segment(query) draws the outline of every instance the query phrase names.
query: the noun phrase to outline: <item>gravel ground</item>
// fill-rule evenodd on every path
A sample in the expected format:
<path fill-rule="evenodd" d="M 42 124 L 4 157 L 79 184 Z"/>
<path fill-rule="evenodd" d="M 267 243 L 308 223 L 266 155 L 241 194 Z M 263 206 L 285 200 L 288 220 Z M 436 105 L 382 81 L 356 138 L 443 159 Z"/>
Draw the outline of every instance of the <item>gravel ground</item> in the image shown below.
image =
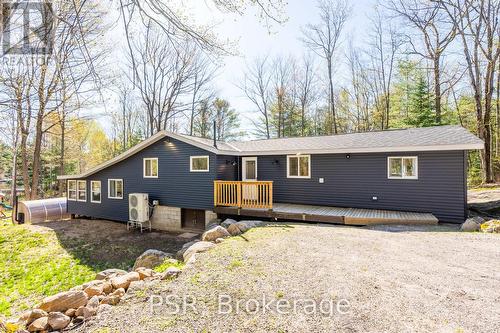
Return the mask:
<path fill-rule="evenodd" d="M 176 281 L 152 283 L 147 289 L 136 291 L 137 298 L 128 300 L 80 328 L 80 332 L 246 332 L 334 332 L 500 332 L 500 235 L 456 232 L 457 226 L 407 227 L 382 227 L 362 228 L 335 226 L 293 224 L 289 225 L 272 225 L 251 230 L 242 237 L 230 238 L 212 250 L 197 256 L 196 264 L 186 269 Z M 152 302 L 159 303 L 159 295 L 180 304 L 185 296 L 188 300 L 187 310 L 173 315 L 174 307 L 169 305 L 151 307 Z M 227 314 L 218 312 L 218 308 L 228 311 L 227 297 L 219 304 L 219 295 L 231 296 L 233 312 Z M 291 308 L 281 308 L 281 315 L 276 304 L 288 304 Z M 235 311 L 237 301 L 240 305 L 240 311 Z M 271 300 L 271 305 L 263 306 Z"/>

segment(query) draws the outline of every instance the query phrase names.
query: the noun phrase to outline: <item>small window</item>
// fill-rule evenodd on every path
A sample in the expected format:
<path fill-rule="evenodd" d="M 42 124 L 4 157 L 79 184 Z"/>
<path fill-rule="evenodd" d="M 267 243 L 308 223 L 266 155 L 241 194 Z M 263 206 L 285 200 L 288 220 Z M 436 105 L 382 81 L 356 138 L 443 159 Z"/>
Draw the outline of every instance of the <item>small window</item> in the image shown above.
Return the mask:
<path fill-rule="evenodd" d="M 388 179 L 418 179 L 418 157 L 388 157 Z"/>
<path fill-rule="evenodd" d="M 96 203 L 101 203 L 101 182 L 99 181 L 91 181 L 91 202 Z"/>
<path fill-rule="evenodd" d="M 310 155 L 301 155 L 299 156 L 288 156 L 287 163 L 287 178 L 311 178 L 310 165 Z"/>
<path fill-rule="evenodd" d="M 78 195 L 77 200 L 79 201 L 83 201 L 83 202 L 87 201 L 87 185 L 86 181 L 82 180 L 79 180 L 77 183 L 78 187 Z"/>
<path fill-rule="evenodd" d="M 209 156 L 191 156 L 190 159 L 190 171 L 193 172 L 208 172 L 209 170 Z"/>
<path fill-rule="evenodd" d="M 108 198 L 113 199 L 123 199 L 123 180 L 121 179 L 108 179 Z"/>
<path fill-rule="evenodd" d="M 69 180 L 68 183 L 68 192 L 67 196 L 68 200 L 72 201 L 76 201 L 77 199 L 77 184 L 76 180 Z"/>
<path fill-rule="evenodd" d="M 143 163 L 143 177 L 146 178 L 158 178 L 158 158 L 144 158 Z"/>

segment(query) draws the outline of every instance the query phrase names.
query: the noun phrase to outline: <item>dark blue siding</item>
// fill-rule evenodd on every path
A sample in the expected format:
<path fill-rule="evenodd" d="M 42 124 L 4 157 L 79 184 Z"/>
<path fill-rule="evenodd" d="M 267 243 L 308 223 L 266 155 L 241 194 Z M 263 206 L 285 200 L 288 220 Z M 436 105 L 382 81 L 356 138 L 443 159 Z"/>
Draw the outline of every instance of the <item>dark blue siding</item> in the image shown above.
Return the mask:
<path fill-rule="evenodd" d="M 150 200 L 159 200 L 161 205 L 197 209 L 213 209 L 213 182 L 216 178 L 217 170 L 217 162 L 215 154 L 174 139 L 168 142 L 164 138 L 123 161 L 86 178 L 87 182 L 87 202 L 68 201 L 68 213 L 121 221 L 128 221 L 128 193 L 148 193 Z M 116 178 L 124 180 L 124 199 L 107 199 L 108 187 L 107 180 Z M 190 172 L 190 156 L 205 155 L 210 156 L 210 172 Z M 159 178 L 143 178 L 143 158 L 158 158 L 159 166 Z M 100 203 L 90 203 L 90 180 L 100 180 L 102 188 L 102 198 Z"/>
<path fill-rule="evenodd" d="M 463 222 L 465 216 L 466 184 L 464 157 L 465 151 L 442 151 L 438 152 L 352 154 L 349 160 L 342 154 L 311 155 L 311 179 L 300 179 L 286 178 L 286 156 L 258 156 L 258 180 L 274 180 L 274 201 L 276 202 L 347 207 L 397 210 L 433 213 L 440 221 Z M 418 156 L 419 180 L 395 180 L 387 178 L 387 156 Z M 319 178 L 324 178 L 324 184 L 319 184 Z M 379 201 L 373 201 L 372 196 L 377 196 Z M 279 165 L 272 162 L 279 159 Z"/>
<path fill-rule="evenodd" d="M 225 180 L 232 181 L 237 180 L 238 174 L 238 160 L 236 156 L 217 155 L 217 180 Z M 232 162 L 236 163 L 236 165 L 232 166 Z"/>

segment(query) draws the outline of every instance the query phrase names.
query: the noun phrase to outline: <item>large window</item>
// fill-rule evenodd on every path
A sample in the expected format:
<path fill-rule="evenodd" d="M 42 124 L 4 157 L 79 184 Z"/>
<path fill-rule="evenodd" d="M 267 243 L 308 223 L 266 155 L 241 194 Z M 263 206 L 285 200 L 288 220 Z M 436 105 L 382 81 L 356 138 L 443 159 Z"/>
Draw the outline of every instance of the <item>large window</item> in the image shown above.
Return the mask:
<path fill-rule="evenodd" d="M 79 201 L 83 201 L 84 203 L 87 199 L 87 184 L 85 180 L 79 180 L 77 183 L 78 188 L 77 199 Z"/>
<path fill-rule="evenodd" d="M 143 177 L 146 178 L 158 178 L 158 158 L 144 158 L 143 163 Z"/>
<path fill-rule="evenodd" d="M 91 181 L 91 202 L 96 203 L 101 203 L 101 182 L 99 181 Z"/>
<path fill-rule="evenodd" d="M 418 179 L 418 157 L 388 157 L 388 179 Z"/>
<path fill-rule="evenodd" d="M 121 179 L 108 179 L 108 198 L 113 199 L 123 199 L 123 180 Z"/>
<path fill-rule="evenodd" d="M 310 155 L 299 155 L 295 156 L 287 156 L 287 178 L 310 178 L 311 176 Z"/>
<path fill-rule="evenodd" d="M 191 156 L 190 159 L 190 171 L 193 172 L 208 172 L 209 170 L 209 156 Z"/>
<path fill-rule="evenodd" d="M 76 201 L 77 199 L 77 184 L 76 180 L 68 180 L 68 192 L 67 196 L 68 200 L 72 201 Z"/>

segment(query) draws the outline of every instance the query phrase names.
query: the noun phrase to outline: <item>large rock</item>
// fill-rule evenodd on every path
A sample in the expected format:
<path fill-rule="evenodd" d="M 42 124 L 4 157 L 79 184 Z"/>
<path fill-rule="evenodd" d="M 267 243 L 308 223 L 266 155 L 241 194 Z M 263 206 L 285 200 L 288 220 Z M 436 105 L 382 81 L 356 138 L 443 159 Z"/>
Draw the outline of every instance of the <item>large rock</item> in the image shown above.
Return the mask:
<path fill-rule="evenodd" d="M 230 235 L 228 231 L 222 226 L 218 226 L 204 232 L 202 236 L 202 241 L 212 242 L 219 238 L 229 237 Z"/>
<path fill-rule="evenodd" d="M 52 296 L 45 298 L 42 303 L 38 308 L 47 312 L 63 312 L 71 308 L 75 309 L 81 306 L 85 306 L 88 300 L 87 294 L 82 291 L 69 291 L 67 292 L 62 292 Z"/>
<path fill-rule="evenodd" d="M 32 322 L 28 327 L 28 331 L 33 332 L 45 331 L 46 330 L 49 328 L 48 321 L 48 317 L 41 317 Z"/>
<path fill-rule="evenodd" d="M 173 257 L 172 255 L 159 250 L 149 249 L 139 256 L 136 260 L 133 269 L 139 268 L 140 267 L 149 268 L 151 269 L 162 264 L 165 259 Z"/>
<path fill-rule="evenodd" d="M 188 262 L 191 256 L 197 253 L 203 252 L 207 251 L 215 246 L 215 244 L 211 242 L 204 241 L 200 241 L 192 245 L 188 248 L 186 250 L 183 254 L 183 261 Z"/>
<path fill-rule="evenodd" d="M 470 232 L 479 231 L 481 226 L 482 225 L 478 222 L 477 222 L 476 218 L 469 218 L 462 224 L 460 230 L 464 232 Z"/>
<path fill-rule="evenodd" d="M 163 274 L 161 278 L 162 280 L 167 279 L 172 279 L 177 278 L 181 271 L 179 268 L 175 267 L 169 267 Z"/>
<path fill-rule="evenodd" d="M 87 287 L 84 291 L 87 295 L 88 299 L 89 298 L 103 294 L 103 285 L 105 284 L 102 284 L 98 285 L 92 285 Z"/>
<path fill-rule="evenodd" d="M 155 272 L 152 269 L 140 267 L 135 270 L 140 275 L 140 279 L 143 280 L 146 278 L 152 277 L 153 276 Z"/>
<path fill-rule="evenodd" d="M 486 233 L 500 233 L 500 220 L 491 220 L 482 224 L 480 227 L 481 230 Z"/>
<path fill-rule="evenodd" d="M 237 221 L 233 219 L 227 218 L 229 219 L 227 219 L 223 222 L 221 224 L 222 227 L 227 228 L 232 224 L 236 223 Z"/>
<path fill-rule="evenodd" d="M 59 330 L 63 329 L 68 326 L 71 320 L 71 318 L 60 312 L 51 312 L 48 317 L 48 323 L 50 327 L 54 330 Z"/>
<path fill-rule="evenodd" d="M 184 261 L 183 256 L 186 250 L 192 245 L 200 241 L 198 240 L 194 240 L 189 242 L 188 242 L 184 244 L 183 245 L 181 249 L 176 253 L 176 256 L 177 260 Z M 168 258 L 167 260 L 169 260 Z"/>
<path fill-rule="evenodd" d="M 118 289 L 120 288 L 127 289 L 132 281 L 139 281 L 140 277 L 139 273 L 135 272 L 129 272 L 127 274 L 115 277 L 111 279 L 111 283 L 114 289 Z"/>
<path fill-rule="evenodd" d="M 245 232 L 251 228 L 251 227 L 244 222 L 238 222 L 229 226 L 227 230 L 232 236 L 236 236 L 241 234 Z"/>
<path fill-rule="evenodd" d="M 34 321 L 39 318 L 48 316 L 48 314 L 46 311 L 39 309 L 33 309 L 32 312 L 31 310 L 27 316 L 25 315 L 27 317 L 26 320 L 27 325 L 31 324 Z"/>
<path fill-rule="evenodd" d="M 95 278 L 97 280 L 103 280 L 113 275 L 117 276 L 118 275 L 123 275 L 127 273 L 127 271 L 119 269 L 107 269 L 98 273 L 97 274 Z"/>
<path fill-rule="evenodd" d="M 242 221 L 238 222 L 246 225 L 247 229 L 258 227 L 263 225 L 264 223 L 263 221 L 253 220 L 250 220 L 246 221 Z"/>

